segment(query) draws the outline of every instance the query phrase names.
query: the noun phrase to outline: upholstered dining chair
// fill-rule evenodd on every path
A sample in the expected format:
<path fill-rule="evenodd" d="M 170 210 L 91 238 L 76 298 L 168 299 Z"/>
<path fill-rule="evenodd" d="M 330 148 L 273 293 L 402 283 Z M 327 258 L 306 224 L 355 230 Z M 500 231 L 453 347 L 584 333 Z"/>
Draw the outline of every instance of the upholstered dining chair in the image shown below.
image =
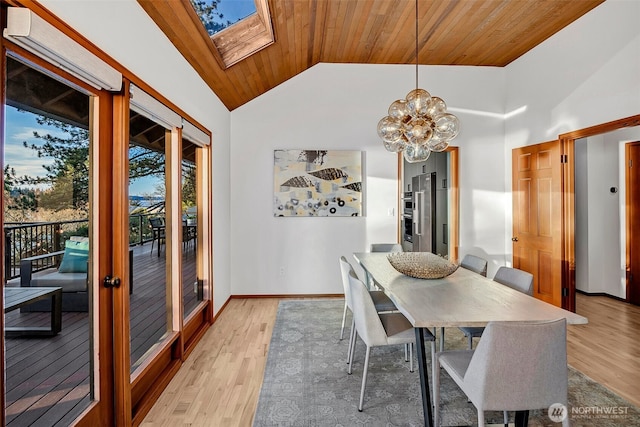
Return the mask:
<path fill-rule="evenodd" d="M 375 244 L 371 244 L 371 252 L 403 252 L 403 249 L 401 244 L 393 243 L 373 243 Z"/>
<path fill-rule="evenodd" d="M 358 410 L 362 412 L 371 348 L 374 347 L 404 344 L 408 344 L 412 348 L 415 338 L 414 328 L 408 320 L 400 313 L 377 313 L 371 294 L 355 274 L 350 273 L 348 277 L 350 290 L 353 306 L 353 316 L 355 320 L 355 327 L 356 335 L 360 337 L 366 345 L 366 349 L 362 381 Z M 431 341 L 432 363 L 435 355 L 435 337 L 425 330 L 425 340 Z M 355 350 L 356 339 L 354 339 L 350 353 L 348 373 L 352 374 L 353 361 Z M 413 372 L 413 357 L 410 357 L 410 371 Z"/>
<path fill-rule="evenodd" d="M 507 411 L 526 411 L 536 409 L 548 409 L 553 403 L 567 405 L 568 373 L 566 347 L 566 319 L 539 322 L 489 322 L 475 350 L 446 351 L 437 353 L 433 377 L 434 407 L 434 419 L 436 425 L 440 425 L 440 366 L 446 371 L 477 409 L 479 427 L 485 426 L 484 411 L 504 411 L 507 422 Z M 563 423 L 565 427 L 569 426 L 568 417 L 564 417 Z"/>
<path fill-rule="evenodd" d="M 373 243 L 370 247 L 370 252 L 386 252 L 390 253 L 399 252 L 403 252 L 402 244 L 392 243 Z M 373 279 L 367 274 L 366 277 L 366 284 L 371 288 L 377 287 L 377 285 Z"/>
<path fill-rule="evenodd" d="M 501 266 L 498 270 L 492 280 L 512 288 L 528 295 L 532 295 L 533 289 L 533 275 L 525 271 L 513 268 Z"/>
<path fill-rule="evenodd" d="M 498 269 L 493 279 L 493 280 L 497 282 L 519 291 L 528 295 L 532 295 L 533 275 L 525 271 L 513 268 L 503 266 Z M 460 329 L 468 339 L 468 348 L 472 350 L 473 342 L 473 338 L 482 336 L 484 328 L 482 327 L 460 327 Z"/>
<path fill-rule="evenodd" d="M 352 266 L 343 255 L 339 259 L 345 298 L 345 303 L 343 313 L 342 323 L 340 335 L 340 340 L 343 340 L 347 311 L 351 311 L 353 314 L 353 307 L 351 294 L 349 284 L 349 275 L 357 276 Z M 383 291 L 369 291 L 377 312 L 393 312 L 397 311 L 397 307 L 395 305 Z M 355 319 L 352 315 L 351 332 L 349 342 L 349 348 L 347 358 L 349 361 L 352 343 L 355 338 L 355 327 L 354 329 Z"/>
<path fill-rule="evenodd" d="M 487 276 L 487 269 L 488 261 L 480 257 L 474 255 L 468 254 L 463 257 L 463 259 L 460 264 L 460 268 L 461 267 L 479 274 L 485 277 Z"/>
<path fill-rule="evenodd" d="M 463 258 L 459 266 L 466 269 L 486 277 L 487 273 L 487 268 L 488 262 L 484 259 L 470 254 L 466 254 Z M 443 326 L 441 329 L 440 352 L 444 350 L 445 336 L 445 329 Z"/>

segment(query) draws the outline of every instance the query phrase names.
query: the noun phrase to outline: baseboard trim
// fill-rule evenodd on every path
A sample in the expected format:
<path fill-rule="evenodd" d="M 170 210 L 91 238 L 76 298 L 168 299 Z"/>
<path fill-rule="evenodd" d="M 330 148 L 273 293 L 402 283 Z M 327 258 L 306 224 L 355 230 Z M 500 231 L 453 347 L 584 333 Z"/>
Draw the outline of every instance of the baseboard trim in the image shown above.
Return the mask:
<path fill-rule="evenodd" d="M 344 294 L 270 294 L 268 295 L 231 295 L 231 299 L 239 299 L 262 298 L 268 298 L 291 299 L 298 299 L 321 298 L 344 298 Z"/>
<path fill-rule="evenodd" d="M 576 292 L 587 296 L 601 296 L 610 298 L 623 302 L 628 302 L 627 299 L 619 297 L 609 294 L 602 292 L 590 293 L 580 290 L 576 289 Z"/>
<path fill-rule="evenodd" d="M 222 306 L 214 315 L 210 324 L 213 325 L 226 308 L 232 299 L 246 299 L 267 298 L 290 299 L 302 299 L 325 298 L 344 298 L 344 294 L 299 294 L 293 295 L 289 294 L 283 295 L 276 294 L 272 295 L 232 295 L 228 297 L 228 298 Z"/>
<path fill-rule="evenodd" d="M 229 297 L 224 303 L 221 307 L 214 315 L 212 319 L 211 324 L 215 323 L 215 322 L 227 306 L 229 303 L 231 299 L 231 297 Z"/>

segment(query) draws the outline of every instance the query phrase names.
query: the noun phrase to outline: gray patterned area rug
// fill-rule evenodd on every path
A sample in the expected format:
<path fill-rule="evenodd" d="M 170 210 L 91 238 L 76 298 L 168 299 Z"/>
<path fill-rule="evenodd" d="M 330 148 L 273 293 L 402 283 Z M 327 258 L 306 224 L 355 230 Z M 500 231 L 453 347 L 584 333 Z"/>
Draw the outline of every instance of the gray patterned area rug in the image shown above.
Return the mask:
<path fill-rule="evenodd" d="M 345 329 L 345 338 L 340 341 L 339 336 L 344 299 L 324 299 L 320 300 L 287 300 L 280 302 L 254 422 L 255 427 L 278 426 L 418 426 L 423 424 L 418 372 L 409 373 L 409 363 L 404 361 L 403 346 L 372 348 L 363 412 L 357 410 L 362 376 L 365 345 L 359 340 L 357 344 L 352 375 L 348 375 L 346 360 L 349 330 Z M 640 426 L 640 410 L 623 399 L 579 372 L 569 368 L 569 408 L 572 426 Z M 477 425 L 476 410 L 444 371 L 441 377 L 441 409 L 443 426 Z M 448 328 L 446 332 L 446 348 L 466 348 L 466 340 L 457 328 Z M 529 426 L 554 426 L 546 411 L 531 411 Z M 502 424 L 502 413 L 486 413 L 487 423 Z M 347 326 L 351 321 L 350 312 L 347 318 Z"/>

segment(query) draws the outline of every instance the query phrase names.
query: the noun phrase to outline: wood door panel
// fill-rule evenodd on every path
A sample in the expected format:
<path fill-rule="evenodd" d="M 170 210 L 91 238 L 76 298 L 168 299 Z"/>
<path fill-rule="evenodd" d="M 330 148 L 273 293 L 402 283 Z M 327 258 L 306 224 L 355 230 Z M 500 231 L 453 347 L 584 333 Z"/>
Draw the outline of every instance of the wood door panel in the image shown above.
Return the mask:
<path fill-rule="evenodd" d="M 552 269 L 553 261 L 553 257 L 551 253 L 541 251 L 537 253 L 537 272 L 538 280 L 537 282 L 538 288 L 533 292 L 539 295 L 543 295 L 547 298 L 553 299 L 555 289 L 553 285 L 553 273 Z"/>
<path fill-rule="evenodd" d="M 518 210 L 521 214 L 516 218 L 514 216 L 514 225 L 516 225 L 516 235 L 518 235 L 531 232 L 530 206 L 531 204 L 531 179 L 527 178 L 525 179 L 519 179 L 517 188 L 518 192 L 517 204 Z"/>
<path fill-rule="evenodd" d="M 531 170 L 531 165 L 532 159 L 531 161 L 532 156 L 531 153 L 526 153 L 518 155 L 517 159 L 518 165 L 518 171 L 522 172 Z"/>
<path fill-rule="evenodd" d="M 536 276 L 535 272 L 537 271 L 537 251 L 533 250 L 529 247 L 524 247 L 521 245 L 517 245 L 519 246 L 517 256 L 514 252 L 514 267 L 530 272 Z M 518 260 L 517 265 L 516 264 L 516 259 Z"/>
<path fill-rule="evenodd" d="M 548 170 L 552 170 L 552 153 L 549 149 L 544 151 L 540 151 L 536 156 L 537 164 L 537 171 Z"/>
<path fill-rule="evenodd" d="M 553 218 L 551 217 L 553 200 L 552 201 L 553 193 L 553 184 L 550 178 L 543 178 L 537 180 L 537 201 L 538 202 L 537 229 L 538 236 L 548 237 L 552 237 L 552 232 Z"/>
<path fill-rule="evenodd" d="M 640 142 L 635 142 L 626 144 L 626 178 L 627 194 L 626 198 L 627 206 L 627 286 L 627 301 L 633 304 L 640 305 L 640 238 L 636 237 L 640 235 L 640 192 Z"/>
<path fill-rule="evenodd" d="M 562 253 L 561 178 L 560 145 L 559 140 L 515 149 L 512 154 L 513 174 L 513 266 L 534 274 L 534 297 L 558 306 L 562 305 L 562 292 L 561 259 Z"/>

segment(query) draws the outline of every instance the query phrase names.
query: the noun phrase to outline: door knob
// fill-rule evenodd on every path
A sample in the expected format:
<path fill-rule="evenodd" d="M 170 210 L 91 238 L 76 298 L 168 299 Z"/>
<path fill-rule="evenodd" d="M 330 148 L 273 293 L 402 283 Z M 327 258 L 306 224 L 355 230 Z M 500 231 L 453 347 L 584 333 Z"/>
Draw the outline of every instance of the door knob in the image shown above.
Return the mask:
<path fill-rule="evenodd" d="M 518 242 L 518 237 L 512 237 L 511 241 L 512 240 L 514 242 Z"/>
<path fill-rule="evenodd" d="M 120 280 L 118 277 L 114 277 L 106 276 L 103 281 L 104 287 L 108 288 L 112 288 L 113 287 L 118 288 L 120 285 Z"/>

